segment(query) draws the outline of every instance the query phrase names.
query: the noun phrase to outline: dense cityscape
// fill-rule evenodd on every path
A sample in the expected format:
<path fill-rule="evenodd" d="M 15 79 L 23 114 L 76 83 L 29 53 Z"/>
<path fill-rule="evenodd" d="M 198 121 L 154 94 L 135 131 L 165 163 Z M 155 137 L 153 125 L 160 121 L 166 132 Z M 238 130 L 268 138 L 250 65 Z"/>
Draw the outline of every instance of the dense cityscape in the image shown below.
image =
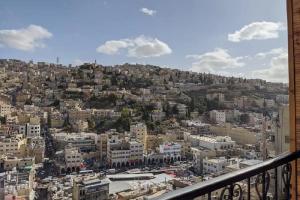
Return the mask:
<path fill-rule="evenodd" d="M 0 192 L 1 198 L 30 199 L 76 199 L 137 199 L 154 199 L 165 193 L 214 178 L 218 176 L 260 163 L 289 149 L 289 131 L 288 84 L 268 82 L 260 79 L 250 79 L 220 76 L 207 73 L 200 73 L 140 64 L 126 64 L 111 66 L 104 66 L 96 62 L 73 66 L 64 66 L 58 63 L 36 62 L 11 59 L 0 59 L 0 156 L 1 184 L 5 187 Z M 211 195 L 217 200 L 219 190 Z M 259 199 L 253 191 L 253 199 Z M 270 194 L 275 189 L 270 186 Z M 283 190 L 280 183 L 278 189 Z"/>

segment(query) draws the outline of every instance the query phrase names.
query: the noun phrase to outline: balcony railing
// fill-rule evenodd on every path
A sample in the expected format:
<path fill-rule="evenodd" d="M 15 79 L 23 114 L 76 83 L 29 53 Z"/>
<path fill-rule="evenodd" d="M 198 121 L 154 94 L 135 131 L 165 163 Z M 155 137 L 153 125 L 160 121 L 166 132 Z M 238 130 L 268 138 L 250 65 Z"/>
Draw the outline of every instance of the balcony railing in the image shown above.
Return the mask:
<path fill-rule="evenodd" d="M 256 199 L 263 200 L 291 199 L 291 182 L 292 166 L 291 162 L 297 160 L 300 156 L 300 151 L 296 152 L 290 153 L 284 153 L 275 158 L 263 162 L 259 164 L 229 173 L 194 185 L 169 192 L 157 198 L 157 200 L 186 200 L 190 199 L 211 200 L 221 200 L 225 199 L 236 200 Z"/>

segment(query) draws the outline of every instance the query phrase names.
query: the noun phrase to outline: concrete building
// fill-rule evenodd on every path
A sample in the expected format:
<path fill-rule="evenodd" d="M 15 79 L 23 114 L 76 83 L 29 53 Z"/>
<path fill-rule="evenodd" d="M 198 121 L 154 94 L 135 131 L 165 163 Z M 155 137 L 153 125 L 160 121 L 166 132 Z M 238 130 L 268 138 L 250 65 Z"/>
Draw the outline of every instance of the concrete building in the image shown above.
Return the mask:
<path fill-rule="evenodd" d="M 208 158 L 212 158 L 216 156 L 216 151 L 202 148 L 200 147 L 192 147 L 191 149 L 193 157 L 193 167 L 196 173 L 201 174 L 203 173 L 203 159 Z"/>
<path fill-rule="evenodd" d="M 176 105 L 178 112 L 178 116 L 183 118 L 187 117 L 188 109 L 186 105 L 184 104 L 178 104 Z"/>
<path fill-rule="evenodd" d="M 107 157 L 108 165 L 109 165 L 113 168 L 117 167 L 118 168 L 128 166 L 133 166 L 142 164 L 143 160 L 143 144 L 137 141 L 131 140 L 132 141 L 127 141 L 123 139 L 119 139 L 115 140 L 116 139 L 110 139 L 108 142 Z"/>
<path fill-rule="evenodd" d="M 289 151 L 290 145 L 290 123 L 289 118 L 290 120 L 289 113 L 289 105 L 283 105 L 279 107 L 278 113 L 278 117 L 276 121 L 275 122 L 275 128 L 275 151 L 276 155 L 278 155 L 284 152 Z M 283 195 L 284 191 L 283 192 L 284 185 L 282 179 L 278 178 L 278 189 Z M 282 172 L 282 168 L 279 168 L 278 173 L 281 174 Z"/>
<path fill-rule="evenodd" d="M 81 171 L 80 170 L 80 169 L 82 165 L 83 161 L 82 156 L 78 148 L 74 147 L 66 147 L 64 151 L 65 165 L 67 172 Z"/>
<path fill-rule="evenodd" d="M 283 104 L 288 104 L 289 102 L 289 95 L 285 95 L 279 94 L 281 95 L 276 95 L 275 99 L 276 103 Z"/>
<path fill-rule="evenodd" d="M 204 136 L 190 135 L 188 140 L 190 141 L 193 147 L 201 147 L 212 150 L 219 151 L 224 151 L 231 150 L 235 148 L 236 142 L 232 140 L 229 136 L 210 136 L 212 137 Z"/>
<path fill-rule="evenodd" d="M 167 143 L 167 142 L 159 146 L 159 153 L 163 154 L 164 162 L 166 162 L 171 161 L 169 162 L 177 161 L 181 160 L 181 145 L 177 143 Z"/>
<path fill-rule="evenodd" d="M 69 121 L 71 122 L 75 122 L 79 120 L 83 120 L 85 121 L 91 119 L 92 114 L 92 110 L 83 110 L 80 109 L 76 110 L 69 110 L 68 114 L 69 116 Z"/>
<path fill-rule="evenodd" d="M 211 121 L 215 123 L 225 123 L 226 121 L 226 115 L 224 111 L 213 110 L 209 112 L 209 116 Z"/>
<path fill-rule="evenodd" d="M 152 121 L 161 121 L 166 117 L 166 113 L 160 110 L 154 110 L 150 113 L 150 117 Z"/>
<path fill-rule="evenodd" d="M 20 125 L 19 128 L 19 133 L 20 133 L 26 136 L 27 137 L 39 137 L 41 132 L 40 128 L 40 124 L 33 124 L 27 123 L 24 125 Z"/>
<path fill-rule="evenodd" d="M 73 192 L 72 199 L 75 200 L 108 200 L 109 198 L 109 182 L 105 180 L 102 180 L 99 176 L 95 175 L 86 175 L 88 176 L 83 176 L 75 177 L 73 181 Z"/>
<path fill-rule="evenodd" d="M 232 138 L 232 140 L 236 141 L 237 144 L 247 145 L 248 144 L 255 144 L 258 142 L 259 138 L 259 134 L 251 130 L 243 128 L 244 127 L 233 127 L 229 124 L 225 124 L 225 126 L 211 126 L 210 129 L 213 134 L 220 136 L 228 136 Z"/>
<path fill-rule="evenodd" d="M 55 112 L 51 113 L 49 117 L 50 127 L 53 128 L 59 128 L 63 127 L 63 126 L 65 122 L 65 117 L 62 113 L 58 112 Z"/>
<path fill-rule="evenodd" d="M 26 151 L 28 156 L 33 157 L 35 157 L 35 162 L 38 163 L 42 163 L 44 161 L 45 153 L 45 141 L 43 137 L 34 137 L 32 138 L 28 138 L 27 141 L 27 149 Z"/>
<path fill-rule="evenodd" d="M 8 156 L 4 155 L 0 158 L 0 167 L 2 170 L 9 171 L 15 169 L 13 168 L 20 169 L 24 169 L 25 167 L 29 167 L 34 165 L 35 164 L 35 160 L 34 157 L 24 157 L 20 158 L 12 156 Z"/>
<path fill-rule="evenodd" d="M 278 117 L 276 121 L 275 122 L 276 129 L 275 136 L 275 151 L 276 155 L 285 152 L 289 150 L 290 136 L 289 138 L 290 133 L 289 120 L 289 106 L 287 105 L 283 105 L 279 107 L 278 113 Z"/>
<path fill-rule="evenodd" d="M 11 114 L 13 107 L 9 104 L 4 103 L 6 102 L 0 101 L 0 102 L 0 116 L 1 116 L 3 117 Z"/>
<path fill-rule="evenodd" d="M 210 93 L 206 95 L 206 98 L 209 100 L 216 100 L 214 99 L 219 100 L 217 101 L 221 103 L 224 102 L 225 98 L 225 97 L 223 93 Z"/>
<path fill-rule="evenodd" d="M 220 157 L 218 158 L 208 159 L 204 159 L 203 162 L 203 173 L 206 174 L 219 173 L 225 170 L 225 167 L 231 163 L 224 157 Z"/>
<path fill-rule="evenodd" d="M 82 132 L 87 131 L 89 127 L 88 125 L 88 121 L 80 120 L 79 120 L 75 122 L 71 122 L 71 125 L 73 129 L 77 132 Z"/>
<path fill-rule="evenodd" d="M 136 123 L 138 124 L 134 124 L 130 126 L 130 131 L 135 138 L 139 141 L 145 144 L 146 143 L 147 133 L 147 128 L 146 124 L 142 123 Z M 146 145 L 144 145 L 144 148 L 146 148 Z"/>
<path fill-rule="evenodd" d="M 53 134 L 53 140 L 59 149 L 63 149 L 66 145 L 70 144 L 73 146 L 71 147 L 76 147 L 80 149 L 81 152 L 86 152 L 95 151 L 96 149 L 96 144 L 99 139 L 97 138 L 100 136 L 95 133 L 84 133 L 86 132 L 78 133 L 71 133 L 59 132 Z"/>
<path fill-rule="evenodd" d="M 11 155 L 19 157 L 25 156 L 26 152 L 26 138 L 23 137 L 23 135 L 19 134 L 13 137 L 6 137 L 0 138 L 0 155 Z"/>

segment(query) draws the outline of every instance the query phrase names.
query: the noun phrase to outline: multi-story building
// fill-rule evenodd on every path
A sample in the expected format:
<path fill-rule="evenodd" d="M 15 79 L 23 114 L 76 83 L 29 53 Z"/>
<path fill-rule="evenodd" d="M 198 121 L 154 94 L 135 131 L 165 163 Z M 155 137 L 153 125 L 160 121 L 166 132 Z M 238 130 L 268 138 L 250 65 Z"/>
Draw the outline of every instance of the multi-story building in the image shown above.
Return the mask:
<path fill-rule="evenodd" d="M 71 122 L 72 128 L 77 132 L 82 132 L 87 131 L 89 127 L 88 125 L 88 121 L 80 120 L 79 120 L 75 122 Z"/>
<path fill-rule="evenodd" d="M 164 160 L 165 161 L 171 161 L 169 162 L 177 161 L 181 160 L 181 145 L 177 143 L 167 143 L 167 142 L 159 146 L 159 153 L 163 154 Z"/>
<path fill-rule="evenodd" d="M 45 153 L 45 141 L 43 137 L 32 137 L 27 139 L 27 154 L 28 156 L 35 157 L 35 162 L 38 163 L 42 163 L 44 161 Z"/>
<path fill-rule="evenodd" d="M 84 176 L 79 176 L 74 178 L 73 183 L 73 192 L 72 199 L 75 200 L 108 200 L 109 198 L 109 182 L 105 180 L 103 180 L 97 175 L 86 175 Z"/>
<path fill-rule="evenodd" d="M 150 117 L 152 121 L 161 121 L 166 117 L 166 113 L 160 110 L 155 110 L 150 113 Z"/>
<path fill-rule="evenodd" d="M 278 112 L 278 119 L 276 120 L 274 125 L 276 126 L 275 137 L 275 151 L 277 155 L 284 152 L 289 150 L 290 139 L 290 135 L 289 116 L 289 106 L 287 105 L 282 105 L 284 106 L 280 106 Z"/>
<path fill-rule="evenodd" d="M 282 104 L 288 104 L 289 102 L 289 95 L 285 95 L 279 94 L 281 95 L 276 95 L 275 100 L 277 103 Z"/>
<path fill-rule="evenodd" d="M 110 139 L 108 142 L 107 156 L 107 160 L 109 165 L 114 168 L 117 167 L 117 168 L 121 167 L 138 165 L 142 163 L 143 161 L 143 144 L 137 141 L 131 140 L 132 141 L 127 141 L 123 139 L 113 140 L 115 139 Z"/>
<path fill-rule="evenodd" d="M 65 122 L 65 117 L 62 113 L 58 112 L 54 112 L 52 113 L 51 113 L 49 117 L 50 118 L 49 122 L 50 120 L 50 127 L 53 128 L 59 128 L 63 127 L 63 126 Z"/>
<path fill-rule="evenodd" d="M 75 122 L 79 120 L 83 120 L 85 121 L 91 119 L 92 113 L 92 111 L 90 110 L 83 110 L 79 109 L 81 110 L 69 110 L 68 114 L 69 116 L 69 121 L 71 122 Z"/>
<path fill-rule="evenodd" d="M 1 116 L 3 117 L 11 114 L 12 110 L 13 107 L 9 104 L 7 104 L 4 102 L 0 101 L 0 116 Z"/>
<path fill-rule="evenodd" d="M 28 166 L 33 166 L 35 162 L 35 161 L 34 157 L 24 157 L 20 158 L 12 156 L 8 156 L 4 155 L 0 158 L 0 168 L 2 168 L 2 170 L 7 170 L 5 171 L 12 170 L 15 168 L 18 169 L 22 169 Z"/>
<path fill-rule="evenodd" d="M 94 109 L 93 108 L 92 113 L 95 118 L 95 119 L 102 118 L 117 118 L 121 117 L 121 113 L 119 112 L 114 111 L 116 110 L 110 109 Z"/>
<path fill-rule="evenodd" d="M 190 141 L 193 147 L 201 147 L 206 148 L 212 150 L 219 151 L 230 150 L 235 148 L 236 142 L 232 140 L 229 136 L 210 136 L 212 137 L 204 136 L 190 135 L 188 141 Z"/>
<path fill-rule="evenodd" d="M 74 147 L 66 147 L 64 151 L 65 164 L 67 172 L 75 171 L 79 171 L 83 161 L 82 156 L 78 148 Z"/>
<path fill-rule="evenodd" d="M 137 140 L 145 144 L 146 143 L 147 135 L 147 128 L 146 124 L 142 123 L 136 123 L 138 124 L 134 124 L 130 126 L 130 131 Z M 144 145 L 144 148 L 146 148 L 146 145 Z"/>
<path fill-rule="evenodd" d="M 209 116 L 211 121 L 215 123 L 225 123 L 226 121 L 226 115 L 224 111 L 213 110 L 209 112 Z"/>
<path fill-rule="evenodd" d="M 141 164 L 141 163 L 143 160 L 143 143 L 137 141 L 131 140 L 133 141 L 129 141 L 130 147 L 130 157 L 129 159 L 130 163 L 136 163 Z"/>
<path fill-rule="evenodd" d="M 214 173 L 218 173 L 224 170 L 225 170 L 225 168 L 228 164 L 228 162 L 226 158 L 224 157 L 219 157 L 221 158 L 205 159 L 203 161 L 203 173 L 208 174 Z"/>
<path fill-rule="evenodd" d="M 186 105 L 184 104 L 177 104 L 176 106 L 178 111 L 178 115 L 179 117 L 183 117 L 183 118 L 187 116 L 188 109 Z"/>
<path fill-rule="evenodd" d="M 23 135 L 19 134 L 13 137 L 8 137 L 0 138 L 0 155 L 4 155 L 4 154 L 16 156 L 20 157 L 25 155 L 26 153 L 26 138 L 23 137 Z"/>
<path fill-rule="evenodd" d="M 79 148 L 81 152 L 86 152 L 95 151 L 96 149 L 96 144 L 99 136 L 95 133 L 71 133 L 59 132 L 57 133 L 53 133 L 53 139 L 56 145 L 59 149 L 63 149 L 66 145 L 70 144 L 74 147 L 75 147 Z"/>
<path fill-rule="evenodd" d="M 20 125 L 19 128 L 19 133 L 20 133 L 26 136 L 27 137 L 39 137 L 40 135 L 41 130 L 40 129 L 40 124 L 33 124 L 27 123 L 24 125 Z"/>
<path fill-rule="evenodd" d="M 194 148 L 196 147 L 192 147 L 191 149 L 193 157 L 193 168 L 194 168 L 196 173 L 201 174 L 203 173 L 203 159 L 208 158 L 212 158 L 216 156 L 216 151 L 202 148 L 200 147 Z"/>

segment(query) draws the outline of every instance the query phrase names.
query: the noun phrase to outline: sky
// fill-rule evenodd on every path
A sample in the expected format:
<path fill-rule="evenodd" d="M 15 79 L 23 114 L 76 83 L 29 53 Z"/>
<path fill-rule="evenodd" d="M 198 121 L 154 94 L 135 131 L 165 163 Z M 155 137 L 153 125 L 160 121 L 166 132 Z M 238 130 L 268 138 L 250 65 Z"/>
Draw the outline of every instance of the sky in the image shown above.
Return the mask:
<path fill-rule="evenodd" d="M 151 64 L 165 67 L 230 76 L 239 76 L 247 78 L 260 78 L 274 82 L 288 82 L 287 61 L 287 30 L 286 7 L 284 0 L 180 0 L 83 0 L 28 0 L 24 1 L 14 0 L 0 0 L 0 58 L 11 58 L 36 61 L 56 62 L 56 56 L 62 64 L 78 65 L 87 62 L 95 62 L 105 65 L 111 65 L 129 63 Z"/>

